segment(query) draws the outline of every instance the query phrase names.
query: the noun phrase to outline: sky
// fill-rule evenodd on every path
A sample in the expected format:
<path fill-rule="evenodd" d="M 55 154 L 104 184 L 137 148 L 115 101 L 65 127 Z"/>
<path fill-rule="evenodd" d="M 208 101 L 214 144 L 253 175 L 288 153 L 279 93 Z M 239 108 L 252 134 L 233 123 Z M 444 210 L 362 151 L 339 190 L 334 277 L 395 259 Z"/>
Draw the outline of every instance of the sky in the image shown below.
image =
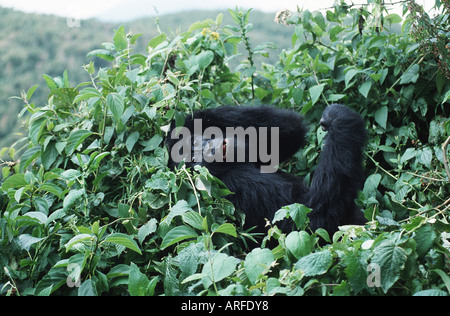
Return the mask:
<path fill-rule="evenodd" d="M 211 10 L 233 8 L 236 6 L 241 7 L 257 9 L 266 12 L 275 12 L 284 9 L 296 10 L 296 6 L 306 9 L 315 10 L 331 7 L 335 0 L 277 0 L 273 1 L 265 0 L 75 0 L 0 0 L 0 6 L 8 7 L 27 12 L 53 14 L 65 17 L 69 17 L 81 19 L 94 18 L 98 18 L 102 20 L 119 21 L 125 21 L 140 17 L 151 15 L 155 15 L 155 6 L 160 15 L 170 13 L 195 9 Z M 418 3 L 423 4 L 430 8 L 434 0 L 417 0 Z M 365 3 L 365 0 L 360 0 L 361 3 Z M 389 2 L 394 0 L 386 0 Z"/>

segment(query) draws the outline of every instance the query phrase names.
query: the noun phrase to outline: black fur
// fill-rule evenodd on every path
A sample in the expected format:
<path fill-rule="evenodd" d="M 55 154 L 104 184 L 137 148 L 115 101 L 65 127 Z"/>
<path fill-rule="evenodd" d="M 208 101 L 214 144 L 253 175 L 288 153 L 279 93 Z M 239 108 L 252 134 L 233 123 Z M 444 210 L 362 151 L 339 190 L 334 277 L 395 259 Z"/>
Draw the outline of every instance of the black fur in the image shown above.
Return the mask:
<path fill-rule="evenodd" d="M 364 218 L 354 201 L 363 183 L 362 156 L 362 149 L 366 141 L 366 131 L 361 116 L 344 106 L 335 104 L 325 109 L 321 121 L 322 128 L 328 131 L 318 167 L 315 172 L 310 189 L 306 186 L 301 178 L 278 171 L 274 173 L 261 173 L 260 168 L 264 163 L 259 160 L 251 162 L 197 162 L 208 168 L 212 174 L 222 180 L 234 194 L 227 197 L 235 206 L 246 214 L 246 227 L 258 226 L 258 231 L 264 231 L 265 219 L 273 220 L 274 213 L 284 206 L 295 203 L 301 203 L 313 209 L 310 215 L 310 228 L 314 230 L 320 227 L 325 229 L 331 234 L 335 232 L 339 226 L 349 224 L 364 224 Z M 202 119 L 202 131 L 211 126 L 218 127 L 225 134 L 226 127 L 279 127 L 279 162 L 284 161 L 295 153 L 304 145 L 306 129 L 301 116 L 294 112 L 266 106 L 254 107 L 236 107 L 225 106 L 217 108 L 200 111 L 186 117 L 184 126 L 194 132 L 194 119 Z M 169 133 L 167 141 L 169 152 L 178 140 Z M 169 164 L 172 168 L 178 164 L 171 158 Z M 210 140 L 201 139 L 202 147 Z M 193 141 L 203 135 L 192 135 Z M 197 164 L 188 161 L 188 167 Z M 171 132 L 175 127 L 175 123 L 172 123 Z M 245 146 L 249 145 L 246 141 Z"/>

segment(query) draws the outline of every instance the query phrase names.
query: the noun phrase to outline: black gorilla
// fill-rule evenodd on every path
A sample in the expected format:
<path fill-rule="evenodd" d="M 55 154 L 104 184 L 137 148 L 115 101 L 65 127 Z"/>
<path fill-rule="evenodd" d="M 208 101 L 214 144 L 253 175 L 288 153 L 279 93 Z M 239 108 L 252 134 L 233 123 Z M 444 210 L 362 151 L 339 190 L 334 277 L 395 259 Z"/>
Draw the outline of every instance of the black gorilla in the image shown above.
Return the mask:
<path fill-rule="evenodd" d="M 187 166 L 199 164 L 207 167 L 212 174 L 221 180 L 234 194 L 227 197 L 235 206 L 246 214 L 245 227 L 257 226 L 259 231 L 264 231 L 265 219 L 272 220 L 274 215 L 281 207 L 295 203 L 301 203 L 313 209 L 310 215 L 310 229 L 324 228 L 332 235 L 340 225 L 363 224 L 364 218 L 354 201 L 364 181 L 362 166 L 362 150 L 367 138 L 364 122 L 359 114 L 342 105 L 332 104 L 324 111 L 320 123 L 323 129 L 328 131 L 318 167 L 315 172 L 309 189 L 300 178 L 268 167 L 268 157 L 274 158 L 276 164 L 285 160 L 298 151 L 304 144 L 307 130 L 301 116 L 292 111 L 267 106 L 249 107 L 239 107 L 225 106 L 199 111 L 186 117 L 184 128 L 175 128 L 175 122 L 172 123 L 168 138 L 166 143 L 170 153 L 170 167 L 175 167 L 181 160 L 185 160 Z M 241 136 L 237 136 L 236 127 L 240 128 Z M 254 155 L 255 147 L 259 155 Z M 287 232 L 288 227 L 281 226 Z"/>

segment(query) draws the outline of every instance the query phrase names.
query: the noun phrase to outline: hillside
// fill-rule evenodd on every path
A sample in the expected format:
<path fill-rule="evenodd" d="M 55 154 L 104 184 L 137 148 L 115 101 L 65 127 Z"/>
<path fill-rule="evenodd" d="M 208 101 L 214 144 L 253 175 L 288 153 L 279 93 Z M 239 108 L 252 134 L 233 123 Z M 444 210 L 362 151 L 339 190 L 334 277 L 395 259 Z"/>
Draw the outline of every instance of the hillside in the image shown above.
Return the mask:
<path fill-rule="evenodd" d="M 35 84 L 39 85 L 33 97 L 33 102 L 40 106 L 46 102 L 45 98 L 48 93 L 42 74 L 46 74 L 52 77 L 61 76 L 67 68 L 71 82 L 81 82 L 89 80 L 87 73 L 81 67 L 93 60 L 86 57 L 87 53 L 98 48 L 101 43 L 110 41 L 120 24 L 105 23 L 94 20 L 82 20 L 80 28 L 67 26 L 67 19 L 49 15 L 28 14 L 0 7 L 0 89 L 0 148 L 9 145 L 19 137 L 13 134 L 21 131 L 17 116 L 22 108 L 22 102 L 9 98 L 13 96 L 19 96 L 22 90 L 27 90 Z M 255 27 L 250 36 L 255 46 L 267 41 L 275 42 L 280 48 L 289 47 L 293 29 L 273 23 L 273 15 L 253 11 L 250 18 Z M 187 30 L 192 23 L 216 16 L 220 12 L 199 11 L 166 15 L 159 17 L 159 27 L 170 36 Z M 147 41 L 158 34 L 155 18 L 143 18 L 123 24 L 126 30 L 131 30 L 134 34 L 139 33 L 145 34 L 138 41 L 137 50 L 144 52 Z M 228 13 L 224 12 L 224 24 L 231 24 L 231 19 Z M 106 66 L 105 62 L 100 59 L 94 59 L 97 67 Z"/>
<path fill-rule="evenodd" d="M 35 84 L 39 84 L 34 101 L 38 104 L 44 102 L 47 93 L 42 75 L 56 76 L 61 75 L 67 68 L 72 79 L 78 81 L 87 79 L 81 67 L 86 61 L 86 53 L 95 48 L 102 42 L 111 37 L 113 25 L 92 21 L 83 21 L 83 28 L 68 28 L 66 19 L 46 15 L 26 14 L 8 9 L 0 8 L 0 26 L 2 30 L 0 37 L 0 147 L 8 145 L 14 137 L 11 132 L 16 132 L 20 130 L 17 120 L 17 115 L 20 111 L 22 106 L 21 101 L 8 99 L 12 96 L 19 96 L 22 90 L 27 90 Z"/>

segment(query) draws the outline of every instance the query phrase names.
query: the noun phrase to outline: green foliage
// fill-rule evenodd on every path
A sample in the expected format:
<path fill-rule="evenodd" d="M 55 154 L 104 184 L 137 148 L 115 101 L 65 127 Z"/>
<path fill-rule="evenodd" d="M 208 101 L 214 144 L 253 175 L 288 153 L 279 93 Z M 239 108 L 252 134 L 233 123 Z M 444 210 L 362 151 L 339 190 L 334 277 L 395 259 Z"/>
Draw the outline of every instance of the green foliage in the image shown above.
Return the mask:
<path fill-rule="evenodd" d="M 448 148 L 442 145 L 449 136 L 448 104 L 449 82 L 440 72 L 436 60 L 420 51 L 405 26 L 402 33 L 391 32 L 385 21 L 399 22 L 395 16 L 386 16 L 383 30 L 375 23 L 361 26 L 361 16 L 369 18 L 369 11 L 337 5 L 333 11 L 293 13 L 287 21 L 293 26 L 292 49 L 281 52 L 278 64 L 267 63 L 258 71 L 250 61 L 255 54 L 265 55 L 264 47 L 253 49 L 247 33 L 252 29 L 250 12 L 230 11 L 234 24 L 222 26 L 223 16 L 194 23 L 187 32 L 171 36 L 163 32 L 149 40 L 146 55 L 132 50 L 139 37 L 118 27 L 112 42 L 89 53 L 111 63 L 107 68 L 90 63 L 84 67 L 90 80 L 72 87 L 67 72 L 61 77 L 44 76 L 50 91 L 47 104 L 39 107 L 29 102 L 35 87 L 22 97 L 29 116 L 28 146 L 17 165 L 3 167 L 0 194 L 0 294 L 12 295 L 368 295 L 448 295 L 450 291 L 450 262 L 449 185 L 444 166 Z M 180 123 L 187 112 L 225 104 L 255 104 L 267 103 L 301 112 L 311 124 L 309 144 L 281 168 L 310 180 L 312 167 L 316 165 L 323 134 L 315 131 L 323 108 L 333 102 L 346 103 L 364 116 L 370 135 L 366 156 L 367 179 L 357 199 L 369 222 L 364 226 L 346 226 L 331 237 L 322 228 L 312 232 L 308 227 L 308 208 L 302 205 L 289 205 L 278 211 L 265 236 L 258 236 L 242 229 L 244 215 L 225 199 L 228 189 L 204 168 L 187 169 L 182 163 L 174 172 L 167 169 L 168 153 L 163 139 L 172 119 Z M 276 225 L 285 217 L 293 222 L 294 231 L 284 235 Z M 243 57 L 237 48 L 243 43 L 248 54 Z M 3 149 L 0 154 L 14 156 L 14 149 Z M 229 63 L 232 59 L 241 61 L 233 70 Z M 254 248 L 255 238 L 262 244 Z"/>
<path fill-rule="evenodd" d="M 33 98 L 25 98 L 32 104 L 41 105 L 46 103 L 48 94 L 46 79 L 59 76 L 67 69 L 72 82 L 78 83 L 89 80 L 89 74 L 80 66 L 88 61 L 94 61 L 97 68 L 107 67 L 114 58 L 106 48 L 100 47 L 100 43 L 110 41 L 114 36 L 114 29 L 118 29 L 120 25 L 100 21 L 93 19 L 80 21 L 80 27 L 71 27 L 66 18 L 49 15 L 41 15 L 21 12 L 6 8 L 0 6 L 0 27 L 5 34 L 0 42 L 0 148 L 8 146 L 15 141 L 22 139 L 26 133 L 22 119 L 17 121 L 17 116 L 21 111 L 23 102 L 10 98 L 22 90 L 24 94 L 21 98 L 26 96 L 26 92 L 29 87 L 35 85 L 39 87 L 33 92 Z M 132 30 L 137 33 L 143 33 L 141 37 L 132 48 L 136 52 L 145 53 L 147 45 L 152 39 L 157 37 L 159 29 L 171 34 L 177 30 L 188 30 L 191 24 L 199 26 L 206 19 L 219 13 L 208 11 L 194 11 L 189 14 L 183 12 L 165 15 L 156 18 L 151 17 L 134 20 L 124 23 L 124 30 Z M 290 44 L 290 31 L 283 26 L 273 23 L 273 14 L 252 11 L 252 17 L 255 27 L 250 34 L 251 40 L 254 45 L 262 44 L 270 37 L 280 48 L 288 48 Z M 223 16 L 222 25 L 234 23 L 231 16 L 227 14 Z M 259 64 L 261 59 L 256 55 L 254 63 Z M 271 60 L 276 61 L 276 54 L 272 54 Z M 198 23 L 192 23 L 198 19 L 203 20 Z M 87 59 L 86 53 L 93 51 Z M 17 146 L 19 153 L 22 146 Z M 104 59 L 95 57 L 101 55 Z M 0 173 L 0 182 L 2 177 Z"/>

